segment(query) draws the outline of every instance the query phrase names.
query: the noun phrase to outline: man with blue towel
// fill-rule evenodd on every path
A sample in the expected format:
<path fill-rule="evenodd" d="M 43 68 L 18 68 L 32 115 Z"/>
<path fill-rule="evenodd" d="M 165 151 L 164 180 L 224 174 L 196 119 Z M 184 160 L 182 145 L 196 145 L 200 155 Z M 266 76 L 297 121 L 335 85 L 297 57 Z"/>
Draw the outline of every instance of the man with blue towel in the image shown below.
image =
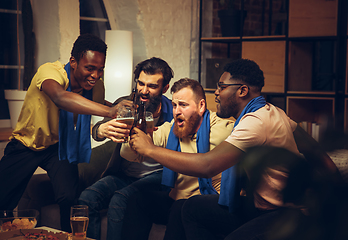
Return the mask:
<path fill-rule="evenodd" d="M 191 153 L 204 153 L 210 151 L 223 141 L 229 134 L 233 126 L 233 121 L 219 118 L 215 113 L 207 110 L 205 93 L 199 82 L 195 80 L 184 78 L 174 83 L 171 89 L 174 120 L 159 127 L 153 134 L 154 145 L 180 152 Z M 121 239 L 147 239 L 153 222 L 167 225 L 165 239 L 182 239 L 184 233 L 183 229 L 171 224 L 181 217 L 181 207 L 186 199 L 196 195 L 213 194 L 218 194 L 220 191 L 220 186 L 221 174 L 217 174 L 208 178 L 199 178 L 177 173 L 169 169 L 164 167 L 162 177 L 162 184 L 171 190 L 169 191 L 151 191 L 143 190 L 129 200 L 124 221 L 123 235 Z M 133 151 L 129 150 L 129 145 L 124 144 L 120 154 L 129 160 L 138 160 L 138 156 Z M 132 231 L 133 227 L 137 231 Z"/>
<path fill-rule="evenodd" d="M 91 152 L 90 135 L 91 115 L 95 115 L 114 118 L 116 117 L 118 106 L 112 107 L 104 106 L 104 85 L 101 79 L 104 70 L 107 46 L 100 38 L 90 34 L 86 34 L 78 37 L 73 46 L 68 64 L 63 64 L 58 61 L 41 65 L 32 80 L 26 95 L 17 124 L 4 151 L 4 155 L 0 162 L 0 210 L 11 210 L 16 207 L 31 177 L 39 166 L 47 171 L 53 187 L 55 199 L 60 206 L 61 230 L 70 231 L 70 207 L 77 199 L 79 179 L 77 163 L 89 161 Z"/>

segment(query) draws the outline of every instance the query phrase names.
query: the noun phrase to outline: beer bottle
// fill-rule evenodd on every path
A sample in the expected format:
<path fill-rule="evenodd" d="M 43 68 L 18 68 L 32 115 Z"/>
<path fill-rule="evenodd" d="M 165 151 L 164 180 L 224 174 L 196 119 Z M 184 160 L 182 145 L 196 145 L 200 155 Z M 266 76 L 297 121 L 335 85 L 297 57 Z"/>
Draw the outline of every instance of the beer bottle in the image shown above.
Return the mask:
<path fill-rule="evenodd" d="M 137 118 L 136 122 L 134 122 L 135 127 L 139 128 L 141 130 L 145 133 L 146 133 L 147 127 L 146 122 L 145 111 L 146 111 L 145 107 L 145 103 L 142 101 L 140 101 L 140 106 L 139 104 Z M 145 157 L 141 155 L 139 155 L 138 160 L 139 162 L 143 162 L 145 159 Z"/>
<path fill-rule="evenodd" d="M 145 103 L 142 101 L 140 101 L 140 104 L 138 112 L 138 116 L 136 126 L 138 128 L 144 132 L 146 133 L 146 126 L 147 128 L 146 124 L 145 111 L 146 111 L 145 107 Z"/>
<path fill-rule="evenodd" d="M 129 100 L 133 101 L 134 106 L 136 103 L 136 89 L 134 88 L 133 87 L 131 95 L 131 99 Z"/>
<path fill-rule="evenodd" d="M 136 88 L 133 88 L 132 91 L 130 99 L 133 103 L 133 107 L 135 110 L 134 121 L 131 129 L 132 131 L 133 127 L 137 127 L 136 126 L 138 115 L 138 108 L 137 101 L 136 92 Z"/>

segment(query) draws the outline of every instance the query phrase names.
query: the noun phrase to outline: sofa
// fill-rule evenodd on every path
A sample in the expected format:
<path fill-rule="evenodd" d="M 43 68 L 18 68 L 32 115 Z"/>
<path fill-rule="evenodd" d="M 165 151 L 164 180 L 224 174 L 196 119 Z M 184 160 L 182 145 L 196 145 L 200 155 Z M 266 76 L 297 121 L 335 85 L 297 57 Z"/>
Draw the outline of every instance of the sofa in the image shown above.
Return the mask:
<path fill-rule="evenodd" d="M 25 209 L 35 209 L 39 211 L 38 223 L 37 226 L 45 226 L 57 229 L 60 229 L 60 216 L 59 205 L 55 203 L 53 191 L 51 183 L 49 177 L 45 172 L 40 174 L 34 174 L 30 180 L 26 189 L 18 205 L 18 210 Z M 165 226 L 161 225 L 153 224 L 149 237 L 149 240 L 162 240 L 164 236 Z M 107 217 L 106 215 L 107 211 L 106 209 L 100 212 L 102 221 L 101 224 L 101 239 L 104 240 L 106 239 L 107 224 Z"/>

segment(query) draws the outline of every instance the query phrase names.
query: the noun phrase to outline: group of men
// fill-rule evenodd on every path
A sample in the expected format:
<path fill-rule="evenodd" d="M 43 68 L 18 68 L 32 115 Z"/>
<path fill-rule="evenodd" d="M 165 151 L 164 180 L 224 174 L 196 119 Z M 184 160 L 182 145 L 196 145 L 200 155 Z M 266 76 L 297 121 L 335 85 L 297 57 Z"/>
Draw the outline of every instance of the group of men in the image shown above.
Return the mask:
<path fill-rule="evenodd" d="M 317 144 L 280 109 L 267 102 L 261 95 L 264 79 L 263 72 L 255 62 L 245 59 L 240 59 L 227 64 L 217 84 L 216 96 L 217 114 L 208 110 L 204 89 L 196 80 L 185 78 L 176 81 L 171 88 L 172 101 L 165 97 L 174 72 L 163 59 L 153 57 L 138 64 L 134 71 L 137 98 L 145 103 L 146 109 L 153 113 L 156 129 L 150 137 L 140 130 L 115 120 L 119 108 L 132 105 L 131 96 L 120 97 L 110 107 L 104 104 L 104 87 L 101 79 L 105 63 L 107 45 L 95 36 L 87 34 L 79 37 L 74 44 L 68 65 L 58 62 L 43 64 L 32 79 L 20 116 L 0 163 L 0 209 L 12 209 L 16 207 L 31 177 L 38 166 L 46 170 L 51 180 L 56 200 L 60 207 L 62 230 L 70 231 L 69 208 L 75 203 L 89 206 L 89 223 L 86 236 L 100 240 L 100 210 L 108 209 L 107 239 L 147 239 L 152 223 L 167 224 L 165 239 L 266 239 L 271 224 L 280 213 L 280 209 L 289 205 L 301 208 L 297 204 L 283 201 L 283 192 L 290 169 L 281 162 L 268 166 L 259 175 L 259 182 L 252 192 L 246 190 L 239 165 L 250 148 L 257 146 L 268 146 L 284 149 L 291 155 L 293 162 L 301 162 L 300 151 L 307 148 L 303 144 Z M 92 128 L 92 135 L 95 140 L 112 139 L 101 147 L 113 150 L 112 157 L 107 159 L 90 148 L 90 114 L 105 117 Z M 80 191 L 78 170 L 82 176 L 85 168 L 78 168 L 78 164 L 86 166 L 87 171 L 97 172 L 96 178 L 85 183 Z M 254 169 L 244 168 L 247 178 L 253 179 L 255 173 Z M 318 152 L 316 157 L 330 161 L 326 153 Z M 124 143 L 123 137 L 130 137 L 129 143 Z"/>

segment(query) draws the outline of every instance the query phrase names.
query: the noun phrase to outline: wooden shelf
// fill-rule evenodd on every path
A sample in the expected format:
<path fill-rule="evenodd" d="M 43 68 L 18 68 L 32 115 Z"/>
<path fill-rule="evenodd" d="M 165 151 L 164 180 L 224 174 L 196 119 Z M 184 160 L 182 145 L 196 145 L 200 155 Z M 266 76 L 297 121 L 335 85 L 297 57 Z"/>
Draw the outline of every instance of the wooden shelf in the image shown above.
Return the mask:
<path fill-rule="evenodd" d="M 202 36 L 201 41 L 216 42 L 228 42 L 239 41 L 240 39 L 240 37 L 203 37 Z"/>
<path fill-rule="evenodd" d="M 288 94 L 299 95 L 333 95 L 336 93 L 333 91 L 287 91 Z"/>
<path fill-rule="evenodd" d="M 285 41 L 265 41 L 260 42 L 243 42 L 242 49 L 242 58 L 249 59 L 255 61 L 260 67 L 263 70 L 265 79 L 265 85 L 263 88 L 263 92 L 267 92 L 284 93 L 285 64 Z"/>
<path fill-rule="evenodd" d="M 297 42 L 289 41 L 288 84 L 288 91 L 327 91 L 325 92 L 333 91 L 334 73 L 334 67 L 333 69 L 335 42 L 317 42 L 311 41 Z M 327 52 L 331 52 L 331 54 L 327 54 Z"/>
<path fill-rule="evenodd" d="M 243 36 L 242 39 L 244 41 L 249 41 L 247 40 L 254 41 L 261 41 L 259 40 L 274 41 L 285 40 L 286 36 L 284 35 L 268 35 L 266 36 Z"/>
<path fill-rule="evenodd" d="M 312 77 L 312 47 L 309 46 L 310 44 L 306 42 L 295 43 L 289 42 L 289 62 L 288 67 L 289 71 L 288 78 L 289 78 L 288 83 L 288 90 L 293 91 L 306 91 L 310 90 L 312 85 L 311 81 Z"/>
<path fill-rule="evenodd" d="M 299 0 L 289 0 L 289 27 L 288 36 L 291 37 L 319 36 L 337 36 L 337 20 L 338 4 L 338 0 L 305 0 L 307 1 Z"/>
<path fill-rule="evenodd" d="M 303 121 L 319 123 L 322 122 L 322 119 L 332 118 L 335 114 L 335 98 L 333 97 L 287 97 L 287 105 L 286 110 L 289 117 L 298 123 Z"/>

